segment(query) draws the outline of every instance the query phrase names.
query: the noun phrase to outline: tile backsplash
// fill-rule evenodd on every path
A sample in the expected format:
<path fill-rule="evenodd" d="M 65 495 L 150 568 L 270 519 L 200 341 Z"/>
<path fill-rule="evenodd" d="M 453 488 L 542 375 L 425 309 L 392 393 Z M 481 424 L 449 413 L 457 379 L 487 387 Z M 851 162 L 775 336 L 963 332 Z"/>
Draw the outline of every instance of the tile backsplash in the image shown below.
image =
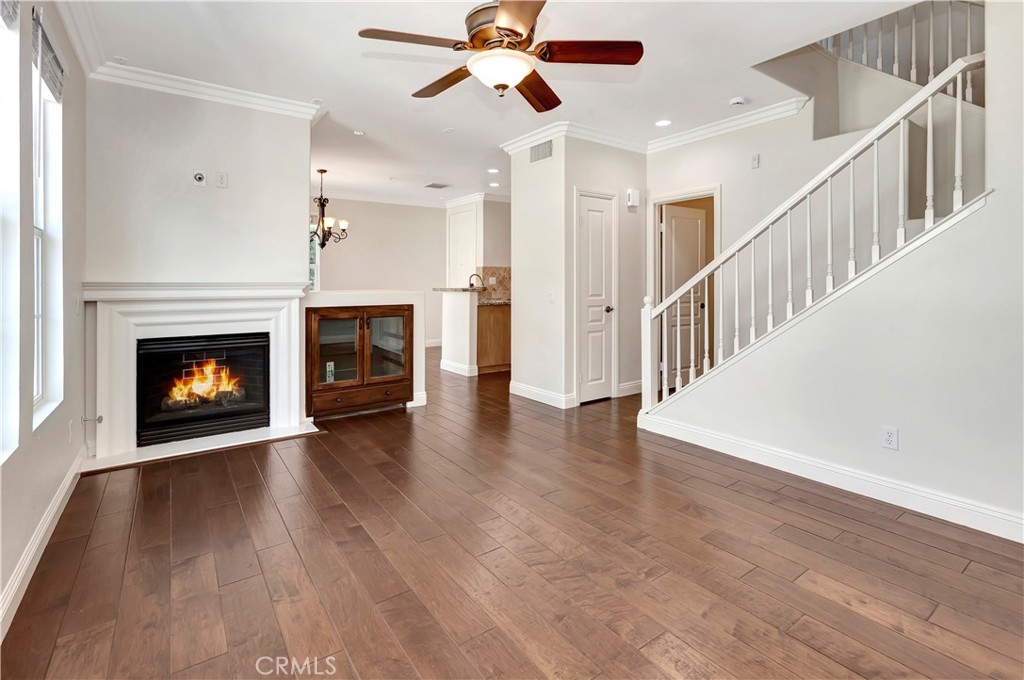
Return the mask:
<path fill-rule="evenodd" d="M 477 267 L 476 271 L 480 275 L 487 290 L 479 295 L 485 299 L 509 299 L 511 295 L 511 267 L 506 267 L 483 266 Z M 491 276 L 495 279 L 495 283 L 490 283 Z"/>

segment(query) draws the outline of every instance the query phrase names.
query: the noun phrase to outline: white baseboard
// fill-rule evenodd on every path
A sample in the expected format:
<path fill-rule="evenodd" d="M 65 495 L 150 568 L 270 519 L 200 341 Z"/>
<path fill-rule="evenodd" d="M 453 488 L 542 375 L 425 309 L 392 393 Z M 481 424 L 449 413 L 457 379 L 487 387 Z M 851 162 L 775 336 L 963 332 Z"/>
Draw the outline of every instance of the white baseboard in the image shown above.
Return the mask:
<path fill-rule="evenodd" d="M 19 605 L 50 537 L 80 475 L 80 470 L 86 455 L 86 446 L 82 445 L 67 473 L 47 507 L 35 530 L 32 534 L 0 596 L 0 639 L 6 635 Z"/>
<path fill-rule="evenodd" d="M 514 381 L 510 383 L 509 390 L 510 394 L 523 397 L 561 409 L 567 409 L 579 406 L 575 393 L 565 394 L 560 394 L 539 388 L 526 385 Z"/>
<path fill-rule="evenodd" d="M 405 402 L 407 407 L 414 407 L 425 406 L 427 403 L 427 391 L 416 391 L 413 396 L 413 401 L 409 402 Z"/>
<path fill-rule="evenodd" d="M 661 416 L 641 413 L 638 417 L 638 428 L 708 448 L 739 458 L 761 464 L 819 482 L 1015 541 L 1020 542 L 1024 539 L 1024 516 L 976 501 L 816 459 L 805 455 L 686 424 L 679 423 Z"/>
<path fill-rule="evenodd" d="M 440 360 L 440 368 L 443 370 L 467 377 L 473 377 L 478 375 L 478 367 L 475 365 L 470 366 L 445 359 Z"/>
<path fill-rule="evenodd" d="M 430 348 L 441 347 L 441 339 L 426 339 L 425 342 L 425 347 Z"/>
<path fill-rule="evenodd" d="M 616 397 L 622 397 L 641 393 L 642 389 L 642 379 L 619 384 L 617 388 Z"/>

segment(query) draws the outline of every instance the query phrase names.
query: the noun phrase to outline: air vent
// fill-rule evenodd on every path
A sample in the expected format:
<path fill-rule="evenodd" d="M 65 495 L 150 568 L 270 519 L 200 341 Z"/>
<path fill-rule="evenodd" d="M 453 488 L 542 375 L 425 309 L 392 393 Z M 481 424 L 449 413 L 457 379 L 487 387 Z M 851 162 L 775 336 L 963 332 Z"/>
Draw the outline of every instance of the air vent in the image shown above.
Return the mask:
<path fill-rule="evenodd" d="M 429 184 L 425 185 L 425 188 L 434 189 L 442 189 L 447 188 L 452 185 L 434 182 Z"/>
<path fill-rule="evenodd" d="M 530 147 L 530 163 L 534 163 L 551 157 L 553 153 L 553 144 L 551 140 L 546 141 Z"/>

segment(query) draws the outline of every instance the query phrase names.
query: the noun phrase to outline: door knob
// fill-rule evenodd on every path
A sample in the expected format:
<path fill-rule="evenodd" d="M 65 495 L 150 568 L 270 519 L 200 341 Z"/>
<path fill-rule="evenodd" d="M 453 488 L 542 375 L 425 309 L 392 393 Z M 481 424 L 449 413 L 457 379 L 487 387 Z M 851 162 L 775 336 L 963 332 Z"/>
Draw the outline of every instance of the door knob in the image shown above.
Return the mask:
<path fill-rule="evenodd" d="M 615 310 L 614 309 L 613 307 L 609 305 L 604 308 L 604 310 L 607 314 Z"/>

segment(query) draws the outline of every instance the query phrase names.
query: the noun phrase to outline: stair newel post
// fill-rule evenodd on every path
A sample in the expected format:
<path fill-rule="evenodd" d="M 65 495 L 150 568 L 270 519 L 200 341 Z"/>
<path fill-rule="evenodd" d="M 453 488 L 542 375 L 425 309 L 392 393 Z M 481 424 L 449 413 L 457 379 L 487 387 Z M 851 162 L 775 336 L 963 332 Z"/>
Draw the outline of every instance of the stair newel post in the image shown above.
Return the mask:
<path fill-rule="evenodd" d="M 669 325 L 671 321 L 669 308 L 665 308 L 659 316 L 661 325 L 661 346 L 660 350 L 661 372 L 662 400 L 667 399 L 669 395 L 670 352 L 669 337 Z"/>
<path fill-rule="evenodd" d="M 756 239 L 750 241 L 750 318 L 749 341 L 752 345 L 756 339 L 756 268 L 755 247 Z"/>
<path fill-rule="evenodd" d="M 792 256 L 793 252 L 792 237 L 792 225 L 791 210 L 787 210 L 786 219 L 786 240 L 787 246 L 786 250 L 787 262 L 787 290 L 786 313 L 786 320 L 792 319 L 794 313 L 793 290 L 793 263 Z"/>
<path fill-rule="evenodd" d="M 696 330 L 695 326 L 694 301 L 695 289 L 691 289 L 690 294 L 689 306 L 690 322 L 690 358 L 689 377 L 688 382 L 693 382 L 696 377 L 696 348 L 695 344 L 696 340 L 695 335 Z"/>
<path fill-rule="evenodd" d="M 952 0 L 948 0 L 947 5 L 947 58 L 946 67 L 952 65 L 953 61 L 953 23 L 954 19 L 953 8 L 953 4 Z M 947 86 L 947 94 L 952 96 L 954 92 L 952 81 Z"/>
<path fill-rule="evenodd" d="M 717 336 L 717 356 L 716 363 L 721 364 L 724 360 L 724 337 L 725 333 L 724 320 L 724 272 L 724 265 L 715 270 L 716 282 L 716 297 L 719 303 L 715 305 L 717 316 L 717 322 L 716 326 Z"/>
<path fill-rule="evenodd" d="M 968 57 L 973 54 L 972 45 L 972 3 L 967 3 L 965 8 L 966 12 L 967 40 L 967 47 L 966 49 Z M 966 77 L 966 99 L 969 103 L 973 103 L 972 76 L 973 71 L 968 71 Z"/>
<path fill-rule="evenodd" d="M 929 97 L 927 101 L 926 146 L 926 175 L 925 218 L 925 229 L 932 227 L 934 223 L 934 136 L 933 113 L 933 97 Z"/>
<path fill-rule="evenodd" d="M 917 84 L 917 32 L 916 9 L 916 5 L 911 8 L 911 39 L 910 62 L 910 74 L 909 72 L 910 81 Z"/>
<path fill-rule="evenodd" d="M 850 196 L 849 219 L 849 249 L 848 272 L 848 279 L 852 279 L 856 274 L 856 256 L 855 245 L 856 231 L 855 227 L 856 205 L 855 182 L 855 163 L 856 157 L 850 161 L 849 168 L 850 172 L 849 179 L 849 192 Z"/>
<path fill-rule="evenodd" d="M 867 66 L 868 62 L 868 36 L 869 32 L 868 25 L 864 24 L 862 27 L 862 40 L 861 63 L 862 65 Z"/>
<path fill-rule="evenodd" d="M 872 145 L 873 153 L 873 212 L 871 256 L 872 265 L 880 260 L 880 213 L 879 166 L 879 147 L 877 139 Z"/>
<path fill-rule="evenodd" d="M 708 311 L 711 302 L 708 296 L 709 290 L 709 282 L 711 273 L 704 280 L 704 293 L 702 297 L 702 311 L 703 321 L 702 321 L 704 337 L 703 348 L 703 373 L 707 373 L 710 369 L 710 350 L 709 346 L 710 338 Z"/>
<path fill-rule="evenodd" d="M 879 18 L 878 23 L 876 54 L 876 69 L 882 72 L 883 68 L 882 50 L 883 38 L 883 26 L 884 22 L 883 18 Z"/>
<path fill-rule="evenodd" d="M 733 257 L 734 265 L 734 339 L 733 337 L 734 354 L 739 352 L 740 348 L 739 330 L 740 326 L 740 287 L 739 270 L 740 266 L 738 253 Z"/>
<path fill-rule="evenodd" d="M 928 83 L 931 83 L 934 78 L 935 55 L 934 54 L 934 40 L 935 36 L 934 25 L 934 0 L 929 3 L 928 49 L 928 56 L 929 60 L 928 67 Z"/>
<path fill-rule="evenodd" d="M 653 332 L 653 297 L 645 296 L 643 300 L 644 304 L 641 311 L 641 322 L 642 384 L 642 411 L 647 412 L 656 404 L 657 378 L 657 352 L 655 336 Z"/>
<path fill-rule="evenodd" d="M 774 313 L 773 309 L 774 293 L 774 247 L 773 243 L 774 223 L 768 227 L 768 275 L 767 298 L 767 311 L 766 324 L 767 332 L 770 332 L 774 326 Z"/>
<path fill-rule="evenodd" d="M 809 193 L 806 198 L 806 278 L 805 301 L 805 308 L 810 306 L 813 302 L 812 256 L 812 231 L 811 208 L 811 196 Z"/>
<path fill-rule="evenodd" d="M 827 211 L 826 230 L 826 266 L 825 289 L 826 294 L 831 292 L 834 288 L 833 249 L 833 202 L 832 177 L 829 177 L 826 184 Z"/>
<path fill-rule="evenodd" d="M 898 199 L 898 209 L 896 239 L 896 247 L 898 248 L 904 245 L 906 241 L 906 220 L 907 166 L 907 119 L 902 119 L 899 124 Z"/>
<path fill-rule="evenodd" d="M 955 131 L 954 148 L 954 172 L 953 195 L 953 210 L 963 207 L 963 126 L 962 122 L 963 108 L 963 74 L 958 72 L 956 87 Z"/>
<path fill-rule="evenodd" d="M 676 299 L 675 306 L 675 377 L 674 382 L 676 391 L 680 390 L 683 384 L 682 379 L 682 361 L 681 338 L 681 298 Z M 692 299 L 692 289 L 690 292 Z"/>
<path fill-rule="evenodd" d="M 894 31 L 893 66 L 892 71 L 893 75 L 899 77 L 900 73 L 899 64 L 900 28 L 899 12 L 897 11 L 894 15 Z"/>

